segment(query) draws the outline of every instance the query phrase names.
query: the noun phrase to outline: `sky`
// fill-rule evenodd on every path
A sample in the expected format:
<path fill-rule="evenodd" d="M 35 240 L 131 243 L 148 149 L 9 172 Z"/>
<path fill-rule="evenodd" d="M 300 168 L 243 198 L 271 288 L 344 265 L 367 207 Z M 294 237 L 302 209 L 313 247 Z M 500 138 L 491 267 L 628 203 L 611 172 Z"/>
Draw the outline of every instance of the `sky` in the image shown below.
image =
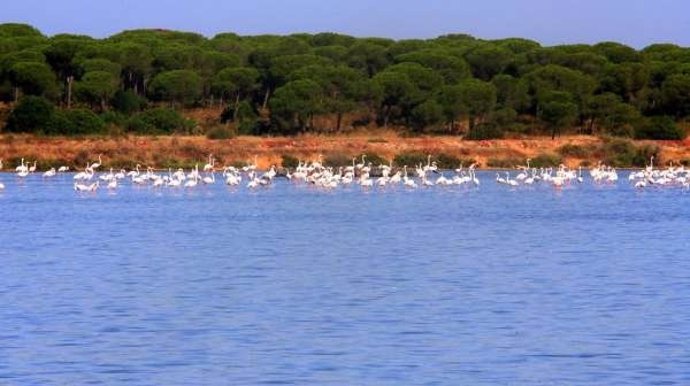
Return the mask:
<path fill-rule="evenodd" d="M 690 47 L 690 1 L 684 0 L 399 0 L 191 0 L 10 0 L 1 7 L 0 22 L 21 22 L 33 25 L 48 35 L 65 32 L 104 37 L 129 29 L 142 28 L 161 28 L 198 32 L 210 37 L 221 32 L 233 32 L 243 35 L 268 34 L 287 34 L 299 32 L 338 32 L 360 37 L 365 36 L 387 37 L 397 39 L 430 38 L 449 33 L 467 33 L 479 38 L 490 39 L 517 37 L 532 39 L 546 45 L 616 41 L 639 48 L 655 43 L 673 43 Z"/>

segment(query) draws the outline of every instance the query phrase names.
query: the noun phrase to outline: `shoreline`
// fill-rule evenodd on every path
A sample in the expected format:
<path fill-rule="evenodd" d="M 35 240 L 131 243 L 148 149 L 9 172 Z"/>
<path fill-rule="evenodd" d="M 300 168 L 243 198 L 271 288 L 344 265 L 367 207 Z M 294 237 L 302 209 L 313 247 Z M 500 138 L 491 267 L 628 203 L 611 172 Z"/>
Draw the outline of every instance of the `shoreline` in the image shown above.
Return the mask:
<path fill-rule="evenodd" d="M 527 158 L 550 162 L 561 162 L 571 168 L 592 166 L 616 154 L 606 153 L 606 143 L 625 140 L 608 140 L 593 136 L 573 135 L 552 139 L 545 137 L 475 141 L 467 141 L 455 136 L 402 137 L 391 132 L 338 135 L 301 135 L 293 137 L 259 137 L 243 136 L 222 140 L 212 140 L 202 136 L 132 136 L 110 137 L 44 137 L 10 134 L 0 135 L 0 157 L 3 161 L 3 171 L 12 171 L 21 158 L 32 161 L 37 160 L 39 170 L 65 164 L 72 170 L 82 169 L 87 162 L 94 162 L 101 153 L 104 168 L 133 168 L 137 163 L 159 169 L 193 167 L 195 163 L 206 164 L 209 154 L 213 154 L 218 167 L 254 163 L 261 169 L 268 169 L 271 165 L 282 166 L 284 155 L 300 161 L 328 160 L 345 163 L 366 153 L 376 166 L 380 161 L 405 160 L 417 160 L 429 154 L 446 159 L 447 169 L 458 167 L 461 161 L 466 168 L 472 162 L 478 163 L 478 169 L 508 170 L 517 165 L 524 165 Z M 670 161 L 686 163 L 690 162 L 690 140 L 682 141 L 626 141 L 633 146 L 657 149 L 657 159 L 666 164 Z M 638 167 L 630 165 L 618 165 L 619 169 Z"/>

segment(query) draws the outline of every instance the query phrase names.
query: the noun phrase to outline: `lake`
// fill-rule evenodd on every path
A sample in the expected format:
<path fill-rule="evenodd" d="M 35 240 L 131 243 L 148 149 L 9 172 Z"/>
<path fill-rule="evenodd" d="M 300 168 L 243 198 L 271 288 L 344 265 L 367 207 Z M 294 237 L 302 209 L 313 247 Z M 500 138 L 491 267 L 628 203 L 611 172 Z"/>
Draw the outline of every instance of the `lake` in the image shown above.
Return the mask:
<path fill-rule="evenodd" d="M 494 173 L 483 171 L 479 188 L 456 187 L 408 190 L 347 188 L 325 191 L 277 180 L 272 186 L 254 191 L 217 184 L 192 190 L 123 186 L 115 192 L 74 193 L 69 174 L 45 181 L 35 175 L 22 182 L 10 174 L 0 175 L 7 188 L 0 195 L 0 385 L 241 385 L 248 384 L 349 385 L 589 385 L 690 384 L 690 192 L 675 188 L 634 190 L 623 172 L 618 185 L 598 186 L 589 181 L 559 190 L 544 186 L 512 188 L 494 183 Z"/>

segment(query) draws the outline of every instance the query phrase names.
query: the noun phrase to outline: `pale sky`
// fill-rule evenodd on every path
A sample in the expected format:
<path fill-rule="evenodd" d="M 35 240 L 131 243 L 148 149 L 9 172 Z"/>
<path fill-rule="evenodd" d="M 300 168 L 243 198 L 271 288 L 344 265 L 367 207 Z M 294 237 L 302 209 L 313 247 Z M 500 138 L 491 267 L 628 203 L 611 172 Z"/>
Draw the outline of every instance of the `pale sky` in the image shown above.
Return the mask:
<path fill-rule="evenodd" d="M 603 41 L 617 41 L 640 48 L 655 42 L 670 42 L 690 47 L 690 1 L 680 0 L 534 0 L 527 1 L 495 0 L 379 0 L 373 1 L 351 0 L 140 0 L 9 0 L 1 5 L 0 22 L 27 22 L 49 35 L 64 32 L 86 34 L 100 38 L 126 29 L 143 28 L 160 28 L 193 31 L 209 36 L 222 32 L 235 32 L 241 34 L 286 34 L 298 32 L 337 32 L 358 36 L 374 36 L 396 38 L 429 38 L 448 33 L 467 33 L 480 38 L 522 37 L 536 40 L 546 45 L 573 43 L 593 43 Z"/>

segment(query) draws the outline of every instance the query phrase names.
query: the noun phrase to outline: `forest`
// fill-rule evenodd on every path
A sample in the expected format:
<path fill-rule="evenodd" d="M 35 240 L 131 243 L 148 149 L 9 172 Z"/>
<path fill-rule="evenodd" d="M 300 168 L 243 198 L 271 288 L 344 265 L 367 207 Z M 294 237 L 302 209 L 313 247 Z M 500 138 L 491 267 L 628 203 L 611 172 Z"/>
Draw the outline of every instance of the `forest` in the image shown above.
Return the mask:
<path fill-rule="evenodd" d="M 225 32 L 209 38 L 197 33 L 163 30 L 130 30 L 102 39 L 72 34 L 48 36 L 30 25 L 0 23 L 0 104 L 4 105 L 2 132 L 25 132 L 46 135 L 80 135 L 116 133 L 157 134 L 204 134 L 221 138 L 237 135 L 290 135 L 302 133 L 339 133 L 354 129 L 383 127 L 409 135 L 434 134 L 459 135 L 466 139 L 489 139 L 515 135 L 538 135 L 585 134 L 642 139 L 676 140 L 685 138 L 686 119 L 690 116 L 690 49 L 671 44 L 654 44 L 639 50 L 616 42 L 551 46 L 520 38 L 485 40 L 458 33 L 425 40 L 394 40 L 383 38 L 360 38 L 334 33 L 244 36 Z M 184 112 L 210 108 L 220 112 L 208 122 L 193 121 Z"/>

